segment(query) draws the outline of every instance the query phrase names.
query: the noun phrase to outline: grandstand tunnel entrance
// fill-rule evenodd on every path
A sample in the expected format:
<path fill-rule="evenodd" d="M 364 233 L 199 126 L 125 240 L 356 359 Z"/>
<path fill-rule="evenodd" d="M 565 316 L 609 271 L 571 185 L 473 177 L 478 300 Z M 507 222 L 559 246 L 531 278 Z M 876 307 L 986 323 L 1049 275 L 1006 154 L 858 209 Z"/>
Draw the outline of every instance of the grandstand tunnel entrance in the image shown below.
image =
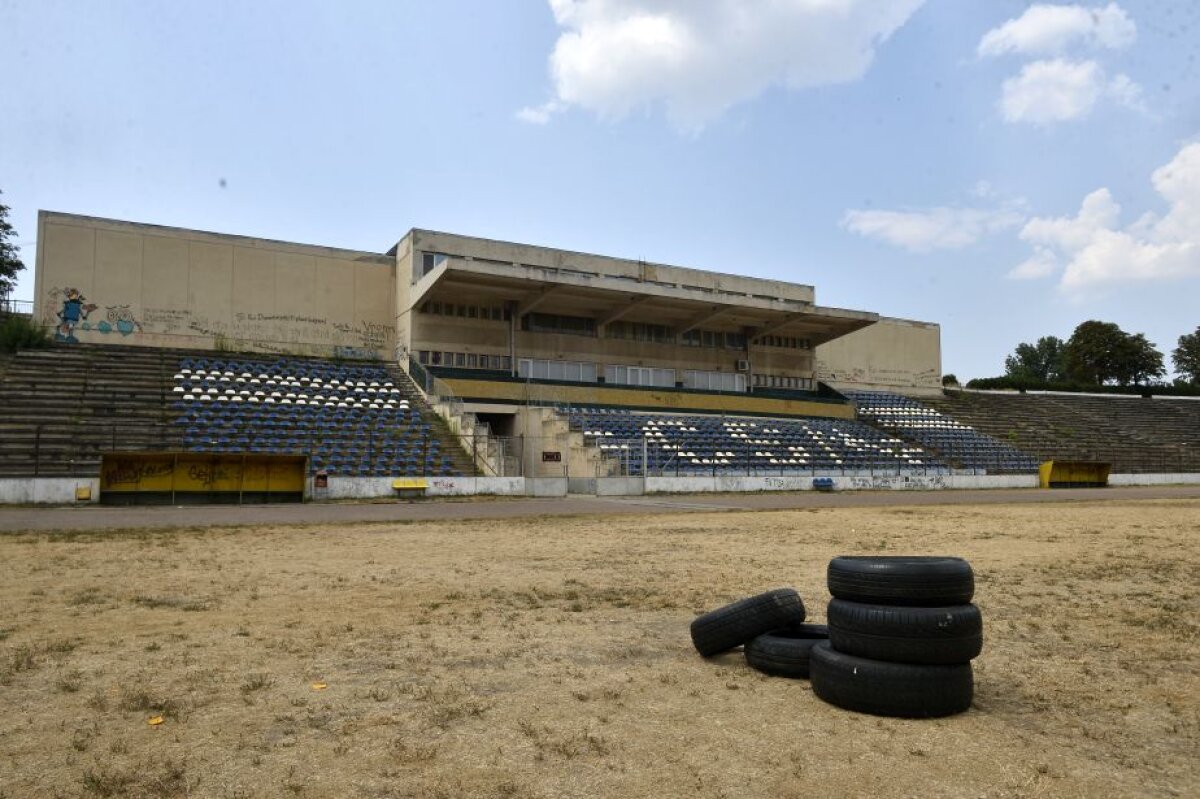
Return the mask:
<path fill-rule="evenodd" d="M 487 425 L 491 435 L 509 437 L 515 435 L 516 412 L 500 413 L 480 412 L 475 415 L 479 422 Z"/>

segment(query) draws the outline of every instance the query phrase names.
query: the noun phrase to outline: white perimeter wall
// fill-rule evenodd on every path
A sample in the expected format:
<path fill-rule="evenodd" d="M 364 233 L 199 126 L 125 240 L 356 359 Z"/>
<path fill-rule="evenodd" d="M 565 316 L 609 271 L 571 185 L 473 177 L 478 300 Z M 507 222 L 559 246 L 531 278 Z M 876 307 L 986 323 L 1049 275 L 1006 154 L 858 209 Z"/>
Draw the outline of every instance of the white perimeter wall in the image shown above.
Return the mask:
<path fill-rule="evenodd" d="M 874 476 L 831 476 L 835 490 L 913 490 L 1034 488 L 1038 487 L 1038 477 L 1034 475 L 1003 475 L 997 476 L 965 475 L 891 476 L 878 475 Z M 764 477 L 742 476 L 717 476 L 713 477 L 650 477 L 646 479 L 646 493 L 756 492 L 767 491 L 814 491 L 812 476 Z"/>
<path fill-rule="evenodd" d="M 936 490 L 1037 488 L 1039 479 L 1034 475 L 931 475 L 927 476 L 831 476 L 836 490 Z M 479 477 L 428 477 L 427 496 L 505 495 L 510 496 L 564 496 L 567 485 L 567 478 Z M 650 477 L 645 479 L 645 493 L 684 493 L 794 491 L 813 491 L 812 477 L 721 477 Z M 99 478 L 31 478 L 0 478 L 0 505 L 27 504 L 87 504 L 75 502 L 75 489 L 81 487 L 91 487 L 91 503 L 98 502 Z M 317 499 L 369 499 L 395 496 L 391 477 L 330 477 L 328 490 L 313 492 L 310 479 L 307 497 Z M 1200 485 L 1200 473 L 1165 474 L 1113 474 L 1108 481 L 1112 486 Z M 574 487 L 583 488 L 600 495 L 636 495 L 642 493 L 642 478 L 601 478 L 587 481 L 586 486 L 574 481 Z"/>
<path fill-rule="evenodd" d="M 88 487 L 91 489 L 91 503 L 97 502 L 99 497 L 99 478 L 31 478 L 0 478 L 0 505 L 7 504 L 76 504 L 76 488 Z"/>
<path fill-rule="evenodd" d="M 1109 478 L 1109 486 L 1138 486 L 1161 485 L 1192 484 L 1200 484 L 1200 473 L 1184 473 L 1180 474 L 1169 473 L 1165 474 L 1112 474 Z"/>

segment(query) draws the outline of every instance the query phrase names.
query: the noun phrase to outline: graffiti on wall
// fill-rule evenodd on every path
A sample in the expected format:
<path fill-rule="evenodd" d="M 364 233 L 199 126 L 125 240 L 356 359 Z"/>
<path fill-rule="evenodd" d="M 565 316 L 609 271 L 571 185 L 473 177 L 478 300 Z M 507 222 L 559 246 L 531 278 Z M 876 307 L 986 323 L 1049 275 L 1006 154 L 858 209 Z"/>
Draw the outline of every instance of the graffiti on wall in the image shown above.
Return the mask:
<path fill-rule="evenodd" d="M 918 370 L 888 367 L 871 364 L 864 366 L 846 367 L 835 370 L 831 364 L 824 360 L 817 359 L 814 366 L 814 376 L 821 381 L 851 384 L 869 384 L 903 386 L 940 386 L 940 375 L 936 369 L 927 368 Z"/>
<path fill-rule="evenodd" d="M 377 359 L 382 352 L 391 352 L 396 340 L 396 328 L 392 325 L 368 321 L 331 320 L 327 318 L 295 314 L 236 313 L 230 318 L 212 318 L 185 308 L 148 307 L 138 313 L 130 303 L 100 306 L 88 300 L 78 288 L 51 289 L 44 317 L 46 324 L 53 325 L 57 342 L 78 343 L 80 332 L 124 337 L 141 334 L 201 337 L 225 346 L 282 354 L 295 354 L 306 351 L 326 353 L 332 352 L 336 357 Z"/>
<path fill-rule="evenodd" d="M 71 343 L 78 343 L 74 330 L 80 324 L 84 325 L 83 329 L 87 330 L 87 321 L 90 315 L 98 306 L 93 303 L 89 303 L 79 290 L 75 288 L 66 288 L 61 290 L 56 289 L 51 291 L 52 302 L 57 303 L 61 296 L 61 307 L 56 314 L 58 321 L 54 337 L 56 341 Z"/>
<path fill-rule="evenodd" d="M 328 352 L 332 349 L 337 357 L 378 358 L 380 351 L 390 351 L 396 336 L 395 326 L 365 321 L 356 323 L 299 314 L 237 312 L 231 319 L 214 319 L 191 311 L 162 308 L 146 308 L 147 331 L 207 337 L 243 349 L 289 354 L 305 350 Z M 153 329 L 149 320 L 157 321 Z"/>
<path fill-rule="evenodd" d="M 142 325 L 136 318 L 129 304 L 104 306 L 104 314 L 92 316 L 99 307 L 96 303 L 89 302 L 78 288 L 69 287 L 62 289 L 54 288 L 49 292 L 50 302 L 48 308 L 59 308 L 54 312 L 55 326 L 54 339 L 66 343 L 78 343 L 77 331 L 92 332 L 104 335 L 117 334 L 124 337 L 143 330 Z"/>
<path fill-rule="evenodd" d="M 856 490 L 938 490 L 947 488 L 946 478 L 940 475 L 873 475 L 871 476 L 854 476 L 849 479 L 850 488 Z"/>

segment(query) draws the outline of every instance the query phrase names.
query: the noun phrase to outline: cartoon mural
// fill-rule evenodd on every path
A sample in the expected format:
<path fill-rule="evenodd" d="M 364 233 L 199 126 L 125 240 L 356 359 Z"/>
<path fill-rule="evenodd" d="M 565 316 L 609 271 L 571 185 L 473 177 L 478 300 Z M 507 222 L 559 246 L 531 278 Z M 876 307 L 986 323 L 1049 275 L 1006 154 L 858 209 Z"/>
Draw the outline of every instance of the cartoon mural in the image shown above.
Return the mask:
<path fill-rule="evenodd" d="M 59 322 L 55 332 L 55 340 L 60 342 L 79 343 L 74 334 L 74 329 L 80 322 L 84 322 L 84 329 L 87 329 L 86 321 L 91 312 L 98 308 L 95 304 L 87 303 L 85 298 L 77 288 L 67 288 L 62 291 L 63 299 L 62 308 L 57 314 Z"/>
<path fill-rule="evenodd" d="M 134 333 L 143 331 L 142 323 L 136 319 L 129 304 L 105 306 L 104 318 L 95 323 L 90 317 L 98 307 L 96 303 L 89 303 L 77 288 L 56 289 L 50 291 L 51 303 L 61 302 L 61 309 L 54 314 L 57 319 L 54 337 L 56 341 L 68 343 L 78 343 L 77 330 L 103 334 L 118 333 L 122 336 L 128 336 Z"/>
<path fill-rule="evenodd" d="M 98 323 L 94 328 L 90 328 L 88 323 L 84 323 L 84 330 L 93 329 L 100 333 L 107 334 L 113 332 L 118 332 L 123 336 L 127 336 L 133 333 L 142 331 L 142 325 L 134 317 L 128 304 L 117 306 L 106 306 L 106 318 Z"/>

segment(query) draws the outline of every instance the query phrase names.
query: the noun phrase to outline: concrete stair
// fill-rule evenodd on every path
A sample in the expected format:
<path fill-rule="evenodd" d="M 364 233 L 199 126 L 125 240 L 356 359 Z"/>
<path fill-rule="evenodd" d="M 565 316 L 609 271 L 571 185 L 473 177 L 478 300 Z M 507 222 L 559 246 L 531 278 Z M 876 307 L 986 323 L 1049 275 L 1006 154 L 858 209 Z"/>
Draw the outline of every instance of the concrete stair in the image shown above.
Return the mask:
<path fill-rule="evenodd" d="M 211 351 L 82 344 L 19 352 L 0 361 L 0 477 L 55 476 L 93 476 L 99 474 L 101 454 L 114 451 L 181 451 L 183 426 L 176 423 L 174 377 L 184 357 L 213 357 Z M 471 460 L 402 369 L 389 366 L 388 373 L 426 423 L 430 424 L 443 452 L 461 474 L 473 474 Z M 269 359 L 272 355 L 246 355 Z"/>
<path fill-rule="evenodd" d="M 938 398 L 920 397 L 921 401 L 949 416 L 1044 460 L 1056 459 L 1110 462 L 1115 473 L 1155 473 L 1200 472 L 1200 401 L 1183 399 L 1003 393 L 949 392 Z"/>

